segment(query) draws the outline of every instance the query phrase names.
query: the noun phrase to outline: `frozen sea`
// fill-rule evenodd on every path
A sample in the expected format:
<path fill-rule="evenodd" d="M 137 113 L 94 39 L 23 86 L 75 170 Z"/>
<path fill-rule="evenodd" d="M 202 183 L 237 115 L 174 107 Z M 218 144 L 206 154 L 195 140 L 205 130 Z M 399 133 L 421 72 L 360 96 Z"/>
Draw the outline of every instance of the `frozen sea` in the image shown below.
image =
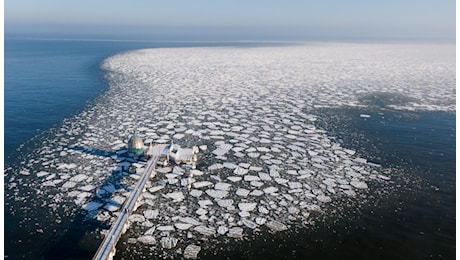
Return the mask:
<path fill-rule="evenodd" d="M 133 163 L 119 156 L 130 132 L 136 128 L 148 142 L 167 142 L 172 139 L 183 146 L 200 145 L 199 161 L 191 192 L 164 182 L 181 183 L 180 169 L 166 169 L 149 182 L 140 206 L 130 220 L 132 224 L 117 246 L 117 259 L 149 259 L 153 257 L 181 257 L 199 247 L 198 257 L 208 259 L 309 258 L 377 258 L 388 259 L 455 258 L 455 46 L 447 44 L 397 43 L 310 43 L 301 45 L 250 43 L 176 43 L 109 41 L 6 39 L 5 45 L 5 253 L 10 259 L 63 258 L 86 259 L 92 256 L 136 180 L 136 176 L 127 174 L 119 167 L 123 163 Z"/>

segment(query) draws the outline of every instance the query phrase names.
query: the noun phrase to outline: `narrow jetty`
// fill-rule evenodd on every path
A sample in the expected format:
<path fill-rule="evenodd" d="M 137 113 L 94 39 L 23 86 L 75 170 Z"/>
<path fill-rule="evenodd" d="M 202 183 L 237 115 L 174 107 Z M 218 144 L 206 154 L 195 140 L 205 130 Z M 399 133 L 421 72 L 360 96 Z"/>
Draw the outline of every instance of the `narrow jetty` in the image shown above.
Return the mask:
<path fill-rule="evenodd" d="M 137 207 L 137 202 L 140 195 L 144 191 L 145 185 L 147 181 L 154 171 L 159 158 L 159 156 L 153 156 L 148 162 L 147 166 L 139 181 L 133 190 L 131 194 L 125 203 L 121 213 L 114 224 L 113 224 L 93 258 L 95 260 L 101 260 L 112 259 L 116 252 L 116 245 L 118 241 L 121 236 L 127 229 L 129 225 L 128 223 L 128 219 L 130 215 Z"/>

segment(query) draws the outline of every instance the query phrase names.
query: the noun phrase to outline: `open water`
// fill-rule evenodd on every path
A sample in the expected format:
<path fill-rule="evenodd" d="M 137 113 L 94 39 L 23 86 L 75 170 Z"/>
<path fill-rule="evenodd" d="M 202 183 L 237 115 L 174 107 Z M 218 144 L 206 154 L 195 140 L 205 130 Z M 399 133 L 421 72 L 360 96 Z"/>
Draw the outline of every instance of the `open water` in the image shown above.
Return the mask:
<path fill-rule="evenodd" d="M 275 258 L 370 259 L 455 259 L 455 114 L 440 112 L 400 112 L 386 109 L 377 105 L 369 110 L 319 110 L 322 120 L 319 124 L 344 146 L 357 150 L 364 158 L 382 165 L 400 168 L 401 173 L 395 185 L 399 186 L 399 193 L 376 200 L 370 205 L 364 205 L 359 209 L 350 209 L 349 217 L 318 222 L 315 228 L 295 230 L 284 233 L 260 235 L 253 239 L 235 242 L 234 246 L 210 252 L 202 252 L 202 258 Z M 181 43 L 71 40 L 47 40 L 11 38 L 5 37 L 5 133 L 4 157 L 6 167 L 16 165 L 18 154 L 27 153 L 29 145 L 35 145 L 30 139 L 60 122 L 65 118 L 77 113 L 87 104 L 97 97 L 105 88 L 104 75 L 100 68 L 102 60 L 116 53 L 140 48 L 239 45 L 235 43 Z M 47 255 L 58 239 L 50 240 L 49 244 L 40 243 L 40 249 L 34 248 L 33 237 L 27 237 L 28 232 L 22 231 L 21 220 L 40 216 L 11 215 L 9 208 L 5 208 L 5 254 L 11 259 L 29 258 L 40 259 Z M 5 188 L 9 181 L 5 177 Z M 361 117 L 362 113 L 371 117 Z M 23 253 L 29 249 L 31 253 Z"/>
<path fill-rule="evenodd" d="M 260 43 L 201 42 L 162 42 L 111 40 L 95 40 L 73 39 L 58 40 L 54 39 L 38 39 L 23 37 L 11 37 L 5 36 L 5 56 L 4 60 L 5 74 L 5 88 L 4 92 L 5 100 L 5 152 L 7 156 L 20 145 L 40 132 L 48 129 L 59 122 L 64 118 L 76 113 L 90 101 L 99 95 L 105 89 L 104 80 L 100 65 L 105 58 L 124 51 L 146 48 L 167 48 L 221 46 L 251 46 L 260 45 Z"/>

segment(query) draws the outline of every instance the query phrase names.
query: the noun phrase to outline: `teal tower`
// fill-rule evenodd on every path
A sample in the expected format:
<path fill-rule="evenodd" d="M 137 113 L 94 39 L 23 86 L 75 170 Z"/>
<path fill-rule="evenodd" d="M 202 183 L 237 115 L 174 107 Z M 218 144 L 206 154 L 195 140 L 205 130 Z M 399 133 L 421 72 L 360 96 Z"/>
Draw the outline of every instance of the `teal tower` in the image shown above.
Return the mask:
<path fill-rule="evenodd" d="M 143 153 L 144 149 L 144 143 L 141 137 L 138 136 L 136 131 L 135 130 L 133 134 L 130 138 L 128 142 L 128 153 L 132 153 L 136 155 L 140 155 Z"/>

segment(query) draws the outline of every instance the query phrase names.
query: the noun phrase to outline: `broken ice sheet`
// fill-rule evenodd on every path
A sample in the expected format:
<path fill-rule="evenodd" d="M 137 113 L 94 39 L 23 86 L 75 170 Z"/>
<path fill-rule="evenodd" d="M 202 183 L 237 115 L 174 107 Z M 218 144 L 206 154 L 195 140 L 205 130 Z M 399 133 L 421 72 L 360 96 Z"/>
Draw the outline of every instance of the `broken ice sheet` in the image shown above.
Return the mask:
<path fill-rule="evenodd" d="M 371 191 L 375 181 L 387 185 L 392 176 L 381 167 L 370 163 L 362 155 L 353 150 L 343 148 L 315 124 L 321 115 L 316 108 L 329 107 L 360 106 L 358 95 L 380 91 L 381 86 L 386 86 L 389 92 L 400 93 L 416 98 L 417 102 L 402 104 L 394 109 L 455 111 L 455 66 L 438 53 L 448 53 L 430 45 L 375 44 L 366 46 L 350 44 L 333 45 L 320 44 L 312 46 L 268 47 L 260 48 L 183 48 L 139 50 L 116 55 L 105 60 L 102 65 L 108 80 L 109 87 L 98 100 L 56 128 L 36 151 L 43 160 L 32 158 L 16 169 L 7 170 L 8 178 L 16 177 L 7 188 L 18 194 L 20 186 L 41 187 L 36 197 L 45 208 L 54 208 L 69 202 L 75 207 L 97 212 L 97 219 L 114 222 L 112 215 L 119 214 L 117 193 L 125 187 L 133 187 L 139 175 L 128 175 L 122 168 L 137 163 L 126 156 L 125 139 L 135 128 L 151 142 L 199 145 L 198 166 L 189 172 L 195 180 L 190 191 L 175 186 L 187 172 L 170 167 L 157 167 L 157 178 L 146 189 L 151 196 L 141 196 L 142 203 L 136 211 L 131 230 L 140 244 L 156 245 L 152 250 L 164 250 L 162 246 L 172 247 L 165 257 L 174 257 L 175 248 L 182 250 L 184 257 L 196 258 L 201 249 L 201 243 L 213 243 L 216 234 L 239 238 L 256 224 L 258 228 L 279 231 L 285 230 L 291 223 L 279 217 L 291 214 L 302 220 L 312 211 L 321 212 L 338 203 L 341 195 L 359 204 L 360 195 Z M 357 67 L 364 67 L 377 73 L 363 74 Z M 50 204 L 48 196 L 64 194 Z M 200 201 L 212 201 L 212 205 L 199 205 Z M 95 193 L 94 198 L 86 196 L 83 192 Z M 21 195 L 10 199 L 21 201 Z M 107 203 L 105 199 L 113 199 L 115 203 Z M 437 70 L 438 66 L 443 67 L 443 74 Z M 179 239 L 174 247 L 174 240 L 161 237 Z M 269 70 L 270 76 L 261 78 Z M 169 89 L 159 94 L 158 89 Z M 424 84 L 412 84 L 414 80 Z"/>

